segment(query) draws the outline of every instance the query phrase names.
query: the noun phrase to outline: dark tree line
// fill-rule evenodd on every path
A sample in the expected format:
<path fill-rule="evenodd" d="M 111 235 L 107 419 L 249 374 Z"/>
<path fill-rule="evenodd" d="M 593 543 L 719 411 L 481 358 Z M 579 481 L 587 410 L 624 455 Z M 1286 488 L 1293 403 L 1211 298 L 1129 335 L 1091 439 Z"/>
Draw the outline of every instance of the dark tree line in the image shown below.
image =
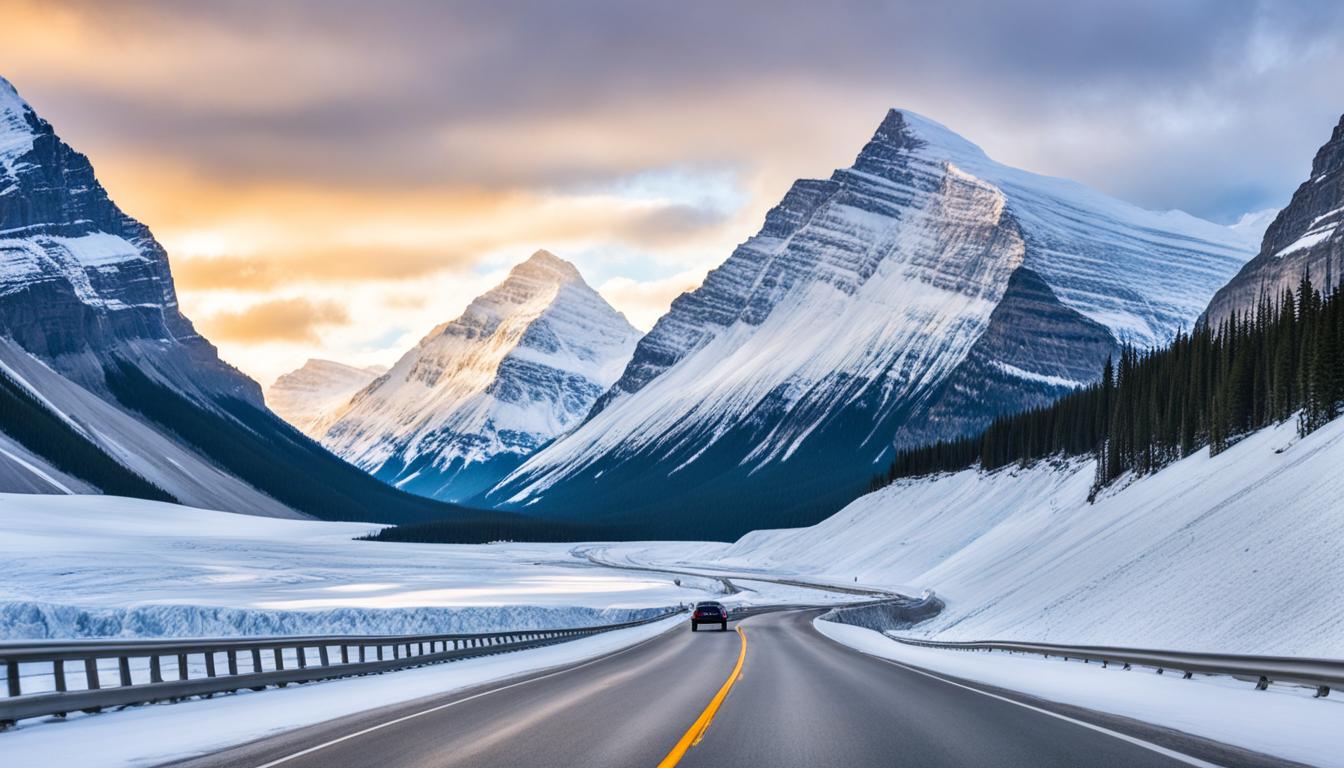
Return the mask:
<path fill-rule="evenodd" d="M 134 497 L 158 501 L 175 502 L 175 497 L 115 460 L 67 421 L 51 411 L 28 390 L 0 368 L 0 431 L 63 472 L 80 479 L 110 495 Z"/>
<path fill-rule="evenodd" d="M 1098 382 L 1063 397 L 1051 405 L 997 418 L 982 434 L 898 452 L 886 473 L 873 479 L 871 489 L 881 488 L 898 478 L 979 466 L 988 471 L 1014 464 L 1024 466 L 1049 457 L 1096 457 L 1098 489 L 1128 472 L 1147 474 L 1207 446 L 1216 455 L 1250 432 L 1297 416 L 1298 433 L 1305 435 L 1339 416 L 1344 406 L 1344 291 L 1321 292 L 1304 276 L 1297 290 L 1262 299 L 1253 311 L 1234 315 L 1215 329 L 1202 324 L 1191 333 L 1179 333 L 1170 345 L 1154 352 L 1123 348 L 1118 361 L 1108 360 Z"/>

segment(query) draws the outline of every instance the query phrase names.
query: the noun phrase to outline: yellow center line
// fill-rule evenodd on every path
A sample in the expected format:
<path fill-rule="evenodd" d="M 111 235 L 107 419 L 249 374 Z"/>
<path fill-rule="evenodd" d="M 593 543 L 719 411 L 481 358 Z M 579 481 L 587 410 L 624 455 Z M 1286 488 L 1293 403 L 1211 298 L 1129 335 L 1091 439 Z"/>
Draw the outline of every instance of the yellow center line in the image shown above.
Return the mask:
<path fill-rule="evenodd" d="M 740 625 L 735 629 L 741 638 L 740 652 L 735 666 L 731 674 L 705 709 L 668 754 L 659 764 L 658 768 L 672 768 L 680 762 L 689 748 L 699 744 L 722 703 L 739 677 L 745 660 L 747 645 L 745 632 Z"/>

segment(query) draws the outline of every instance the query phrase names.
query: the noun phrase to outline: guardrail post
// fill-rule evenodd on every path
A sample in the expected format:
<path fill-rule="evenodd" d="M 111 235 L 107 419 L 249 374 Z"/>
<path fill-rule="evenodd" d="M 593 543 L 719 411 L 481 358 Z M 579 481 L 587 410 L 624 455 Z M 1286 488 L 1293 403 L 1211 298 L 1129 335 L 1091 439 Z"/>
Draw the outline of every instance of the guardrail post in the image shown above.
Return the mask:
<path fill-rule="evenodd" d="M 64 666 L 64 660 L 58 659 L 53 661 L 53 673 L 55 681 L 56 690 L 59 692 L 65 692 L 67 688 Z"/>
<path fill-rule="evenodd" d="M 207 677 L 211 678 L 216 677 L 216 671 L 214 653 L 212 650 L 207 650 L 204 656 L 205 660 L 206 672 Z"/>
<path fill-rule="evenodd" d="M 319 648 L 319 657 L 320 665 L 324 667 L 329 666 L 329 657 L 327 645 L 321 645 Z"/>
<path fill-rule="evenodd" d="M 161 668 L 161 663 L 159 655 L 150 655 L 150 671 L 151 683 L 159 683 L 163 682 Z"/>
<path fill-rule="evenodd" d="M 284 670 L 283 649 L 278 647 L 272 650 L 275 664 L 276 671 Z"/>
<path fill-rule="evenodd" d="M 251 651 L 252 664 L 254 673 L 262 673 L 262 664 L 260 652 L 259 648 L 253 648 Z"/>
<path fill-rule="evenodd" d="M 400 645 L 394 643 L 392 646 L 393 656 L 393 660 L 396 660 L 400 658 Z"/>
<path fill-rule="evenodd" d="M 123 687 L 128 687 L 133 684 L 131 676 L 129 661 L 129 657 L 125 656 L 121 656 L 118 660 L 119 681 L 119 685 Z"/>
<path fill-rule="evenodd" d="M 340 645 L 341 662 L 343 664 L 349 664 L 349 658 L 348 647 L 344 644 Z"/>
<path fill-rule="evenodd" d="M 8 697 L 16 697 L 21 695 L 21 691 L 19 669 L 19 663 L 10 659 L 6 664 L 7 688 Z"/>
<path fill-rule="evenodd" d="M 187 654 L 181 652 L 177 657 L 179 676 L 179 680 L 185 681 L 189 679 L 187 658 Z"/>
<path fill-rule="evenodd" d="M 358 648 L 359 652 L 358 657 L 360 663 L 364 663 L 366 660 L 366 647 L 361 644 Z"/>
<path fill-rule="evenodd" d="M 232 676 L 238 675 L 238 662 L 236 649 L 229 649 L 227 652 L 227 664 L 228 674 Z"/>
<path fill-rule="evenodd" d="M 301 669 L 306 669 L 306 648 L 302 646 L 299 646 L 295 648 L 298 667 Z"/>
<path fill-rule="evenodd" d="M 380 644 L 376 646 L 376 652 L 377 652 L 376 656 L 378 661 L 383 661 L 384 654 L 383 650 L 383 646 Z"/>
<path fill-rule="evenodd" d="M 100 687 L 99 675 L 96 658 L 89 658 L 84 660 L 85 674 L 87 681 L 87 688 L 90 690 L 98 690 Z"/>

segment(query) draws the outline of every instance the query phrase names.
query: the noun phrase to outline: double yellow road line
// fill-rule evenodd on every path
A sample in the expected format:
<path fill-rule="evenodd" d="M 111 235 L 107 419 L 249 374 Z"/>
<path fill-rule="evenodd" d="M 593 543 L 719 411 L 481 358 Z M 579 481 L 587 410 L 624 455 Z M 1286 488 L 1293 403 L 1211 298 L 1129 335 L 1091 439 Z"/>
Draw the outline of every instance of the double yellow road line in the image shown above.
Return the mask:
<path fill-rule="evenodd" d="M 691 747 L 699 744 L 718 710 L 733 686 L 740 676 L 744 664 L 747 648 L 747 639 L 743 628 L 739 625 L 736 630 L 741 640 L 740 652 L 735 666 L 731 674 L 704 710 L 671 751 L 659 764 L 658 768 L 672 768 L 678 764 Z"/>

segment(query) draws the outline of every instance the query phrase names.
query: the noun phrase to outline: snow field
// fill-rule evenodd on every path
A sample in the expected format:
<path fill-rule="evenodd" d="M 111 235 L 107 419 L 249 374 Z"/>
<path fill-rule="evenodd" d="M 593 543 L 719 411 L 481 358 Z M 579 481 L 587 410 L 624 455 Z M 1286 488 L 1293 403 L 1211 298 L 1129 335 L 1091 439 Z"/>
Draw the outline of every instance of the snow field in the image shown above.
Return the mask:
<path fill-rule="evenodd" d="M 611 623 L 640 617 L 679 604 L 723 596 L 724 586 L 716 579 L 600 568 L 574 556 L 566 544 L 433 545 L 354 541 L 355 537 L 377 529 L 377 525 L 260 518 L 115 497 L 0 495 L 0 639 L 243 636 L 283 634 L 377 634 L 477 632 Z M 736 599 L 768 601 L 771 595 L 750 591 Z"/>

